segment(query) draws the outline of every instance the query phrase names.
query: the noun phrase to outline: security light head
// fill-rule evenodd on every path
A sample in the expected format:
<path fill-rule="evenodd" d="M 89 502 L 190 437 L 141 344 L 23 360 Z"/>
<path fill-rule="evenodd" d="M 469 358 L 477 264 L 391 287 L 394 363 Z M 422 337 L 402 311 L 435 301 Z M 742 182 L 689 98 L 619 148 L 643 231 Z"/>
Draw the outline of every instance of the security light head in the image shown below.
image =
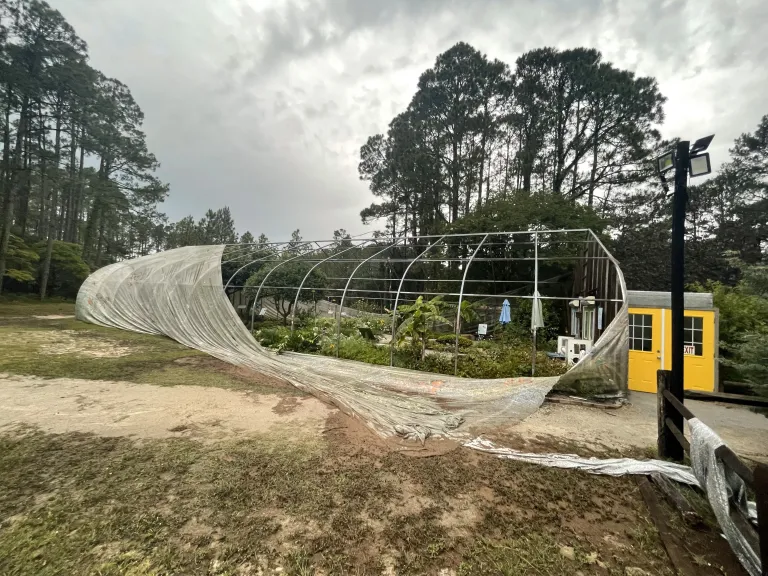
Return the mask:
<path fill-rule="evenodd" d="M 695 177 L 705 175 L 711 173 L 711 166 L 709 153 L 704 153 L 690 158 L 690 176 Z"/>
<path fill-rule="evenodd" d="M 707 149 L 714 137 L 714 134 L 696 140 L 690 150 L 690 153 L 692 156 Z"/>
<path fill-rule="evenodd" d="M 674 168 L 674 152 L 670 150 L 662 155 L 657 159 L 658 165 L 658 170 L 661 175 L 668 171 Z"/>

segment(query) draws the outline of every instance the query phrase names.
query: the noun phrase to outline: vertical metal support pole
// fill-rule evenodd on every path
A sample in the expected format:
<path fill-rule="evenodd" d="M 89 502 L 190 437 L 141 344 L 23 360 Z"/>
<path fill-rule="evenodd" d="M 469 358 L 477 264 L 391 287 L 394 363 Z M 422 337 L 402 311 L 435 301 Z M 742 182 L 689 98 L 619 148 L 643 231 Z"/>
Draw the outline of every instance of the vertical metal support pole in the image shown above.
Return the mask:
<path fill-rule="evenodd" d="M 392 326 L 391 330 L 392 338 L 390 342 L 390 366 L 393 366 L 394 344 L 394 339 L 396 327 L 396 315 L 399 297 L 404 281 L 411 266 L 425 254 L 445 238 L 445 234 L 428 246 L 408 264 L 401 278 L 394 302 L 394 305 L 392 311 Z"/>
<path fill-rule="evenodd" d="M 758 463 L 754 471 L 754 489 L 756 496 L 757 519 L 758 523 L 757 529 L 760 549 L 759 553 L 761 564 L 762 576 L 768 576 L 768 465 Z"/>
<path fill-rule="evenodd" d="M 363 265 L 375 257 L 390 249 L 399 243 L 401 240 L 397 240 L 393 243 L 389 244 L 383 249 L 375 253 L 358 264 L 349 277 L 345 286 L 341 299 L 338 310 L 336 332 L 336 357 L 338 358 L 339 354 L 341 318 L 345 297 L 350 284 L 356 273 Z"/>
<path fill-rule="evenodd" d="M 610 298 L 609 289 L 609 273 L 611 264 L 609 260 L 606 259 L 604 262 L 605 266 L 605 272 L 603 288 L 603 292 L 605 299 L 603 307 L 603 314 L 601 328 L 601 336 L 606 327 L 608 323 L 608 299 Z"/>
<path fill-rule="evenodd" d="M 671 361 L 672 375 L 670 387 L 670 391 L 682 404 L 684 400 L 684 248 L 685 216 L 687 197 L 687 183 L 690 160 L 689 155 L 689 141 L 682 141 L 678 143 L 675 157 L 675 185 L 672 210 L 671 267 L 671 308 L 672 322 L 671 331 L 672 357 Z M 675 410 L 670 413 L 671 420 L 679 430 L 683 431 L 683 416 Z"/>
<path fill-rule="evenodd" d="M 538 233 L 534 231 L 534 291 L 532 305 L 532 324 L 534 320 L 536 308 L 538 301 L 537 294 L 538 296 Z M 535 376 L 536 358 L 536 350 L 537 344 L 536 340 L 537 334 L 537 328 L 534 324 L 532 327 L 532 369 L 531 376 Z"/>
<path fill-rule="evenodd" d="M 283 261 L 276 264 L 273 268 L 269 270 L 260 284 L 254 299 L 254 306 L 252 309 L 251 322 L 251 326 L 250 330 L 253 331 L 254 318 L 255 314 L 255 307 L 265 282 L 274 271 L 283 265 L 288 263 L 292 261 L 316 251 L 315 249 L 304 254 L 298 254 L 295 256 Z M 301 246 L 303 246 L 310 243 L 306 243 Z"/>
<path fill-rule="evenodd" d="M 457 375 L 458 358 L 460 327 L 461 329 L 461 306 L 463 299 L 463 291 L 469 268 L 476 255 L 490 234 L 486 234 L 480 242 L 468 260 L 465 267 L 461 284 L 457 310 L 457 315 L 455 331 L 454 367 L 454 375 Z"/>

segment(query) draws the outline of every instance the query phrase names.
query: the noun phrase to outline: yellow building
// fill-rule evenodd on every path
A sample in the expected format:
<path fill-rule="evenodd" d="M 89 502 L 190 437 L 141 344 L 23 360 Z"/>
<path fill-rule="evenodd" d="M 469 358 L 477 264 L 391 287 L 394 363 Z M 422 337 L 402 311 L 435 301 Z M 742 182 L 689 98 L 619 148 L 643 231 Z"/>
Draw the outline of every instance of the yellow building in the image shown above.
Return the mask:
<path fill-rule="evenodd" d="M 628 291 L 629 317 L 629 390 L 655 393 L 657 389 L 657 369 L 671 369 L 671 296 L 668 292 Z M 719 318 L 710 293 L 686 293 L 684 297 L 685 313 L 685 325 L 684 388 L 703 391 L 719 391 L 718 362 Z"/>

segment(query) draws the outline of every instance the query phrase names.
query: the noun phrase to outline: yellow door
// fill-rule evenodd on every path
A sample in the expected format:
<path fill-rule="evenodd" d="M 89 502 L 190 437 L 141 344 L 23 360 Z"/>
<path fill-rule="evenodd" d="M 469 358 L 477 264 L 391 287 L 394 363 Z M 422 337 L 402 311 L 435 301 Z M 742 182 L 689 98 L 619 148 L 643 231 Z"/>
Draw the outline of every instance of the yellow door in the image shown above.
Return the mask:
<path fill-rule="evenodd" d="M 686 310 L 684 325 L 684 388 L 705 391 L 715 391 L 715 311 L 704 311 Z M 671 310 L 663 310 L 666 315 L 665 334 L 666 351 L 665 369 L 671 369 Z"/>
<path fill-rule="evenodd" d="M 629 388 L 632 390 L 655 393 L 657 388 L 657 372 L 661 367 L 662 332 L 661 319 L 661 311 L 657 309 L 637 309 L 629 308 Z"/>

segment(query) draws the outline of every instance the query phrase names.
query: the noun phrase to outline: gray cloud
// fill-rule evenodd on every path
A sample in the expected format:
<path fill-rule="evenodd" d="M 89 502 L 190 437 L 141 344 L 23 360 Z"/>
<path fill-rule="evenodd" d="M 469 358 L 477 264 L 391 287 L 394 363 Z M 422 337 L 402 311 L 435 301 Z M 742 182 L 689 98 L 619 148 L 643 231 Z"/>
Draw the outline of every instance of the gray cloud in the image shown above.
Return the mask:
<path fill-rule="evenodd" d="M 588 46 L 602 50 L 605 60 L 643 75 L 655 76 L 668 99 L 663 136 L 697 137 L 714 131 L 717 135 L 712 151 L 717 164 L 727 157 L 727 149 L 738 134 L 752 129 L 767 110 L 765 100 L 768 79 L 763 71 L 768 54 L 768 40 L 761 31 L 768 19 L 768 3 L 757 0 L 722 2 L 711 0 L 627 2 L 623 0 L 475 0 L 471 2 L 434 0 L 321 0 L 308 2 L 257 0 L 51 0 L 89 44 L 94 66 L 128 84 L 145 113 L 148 142 L 162 164 L 159 176 L 172 184 L 165 210 L 173 220 L 190 213 L 199 218 L 207 208 L 229 204 L 241 231 L 264 232 L 273 238 L 286 238 L 298 226 L 306 237 L 326 237 L 337 227 L 363 232 L 357 212 L 373 200 L 356 172 L 359 147 L 369 135 L 386 130 L 389 120 L 408 105 L 419 76 L 441 52 L 461 39 L 512 65 L 521 52 L 541 46 L 569 47 Z"/>

